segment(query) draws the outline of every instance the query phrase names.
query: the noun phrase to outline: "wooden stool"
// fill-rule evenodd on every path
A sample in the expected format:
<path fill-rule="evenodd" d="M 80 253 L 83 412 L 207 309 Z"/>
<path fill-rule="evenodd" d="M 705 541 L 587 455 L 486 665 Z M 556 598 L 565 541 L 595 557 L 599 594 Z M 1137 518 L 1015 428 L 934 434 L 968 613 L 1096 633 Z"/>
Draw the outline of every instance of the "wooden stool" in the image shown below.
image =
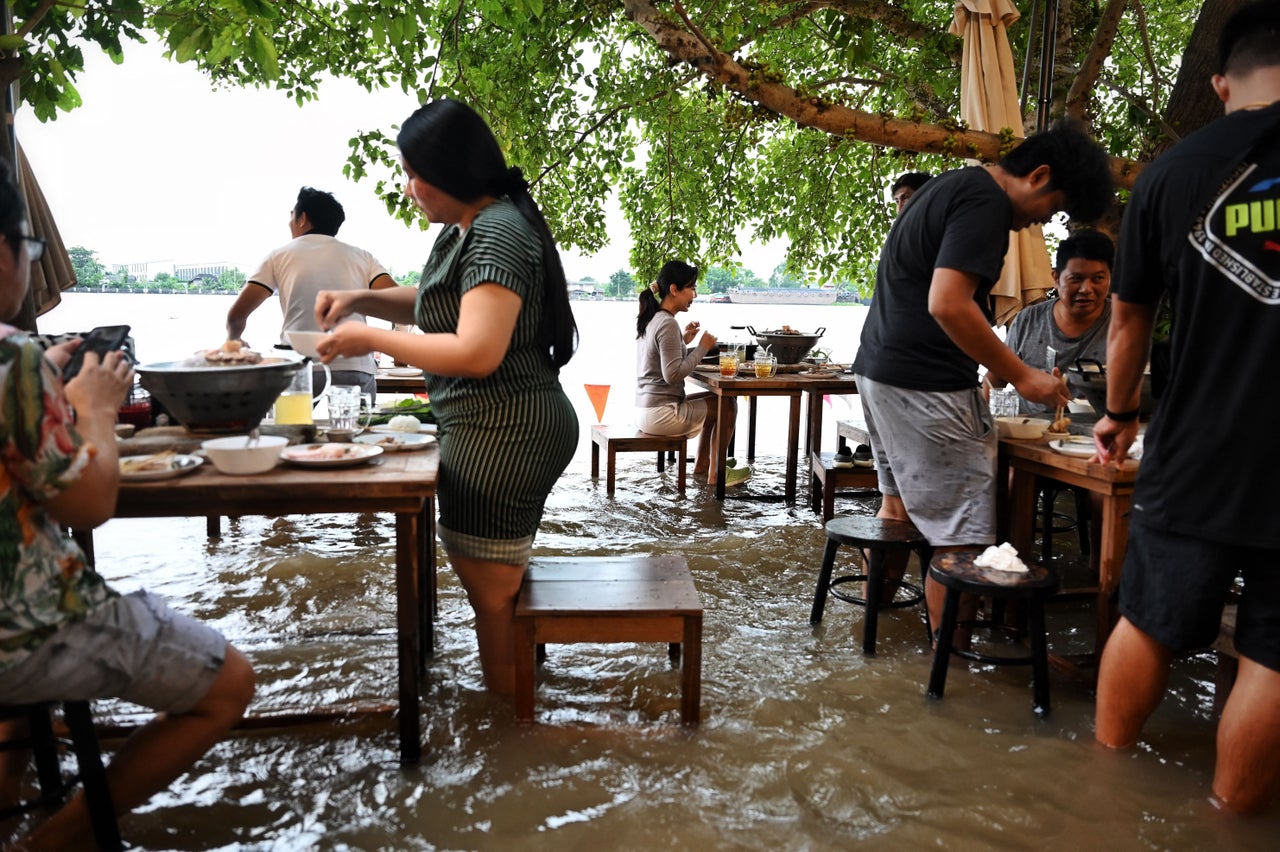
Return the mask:
<path fill-rule="evenodd" d="M 78 775 L 70 779 L 70 784 L 83 783 L 93 834 L 99 848 L 106 850 L 119 850 L 123 848 L 88 701 L 63 701 L 63 714 L 77 761 Z M 9 751 L 29 749 L 34 758 L 41 793 L 40 797 L 0 810 L 0 820 L 42 808 L 55 809 L 69 797 L 68 783 L 63 779 L 51 716 L 54 702 L 28 705 L 0 705 L 0 721 L 26 720 L 29 728 L 27 736 L 0 742 L 0 750 Z"/>
<path fill-rule="evenodd" d="M 687 438 L 679 436 L 661 436 L 644 432 L 631 425 L 623 426 L 593 425 L 591 429 L 591 475 L 593 479 L 598 478 L 601 446 L 606 450 L 606 490 L 608 495 L 614 495 L 616 479 L 616 456 L 618 452 L 657 451 L 657 468 L 660 473 L 665 470 L 665 453 L 671 450 L 678 454 L 678 492 L 684 496 L 686 489 Z"/>
<path fill-rule="evenodd" d="M 828 539 L 818 579 L 809 623 L 815 626 L 822 621 L 827 595 L 865 607 L 863 647 L 864 654 L 874 655 L 879 609 L 909 607 L 920 603 L 924 597 L 923 588 L 902 582 L 901 587 L 912 593 L 909 598 L 881 604 L 881 596 L 884 586 L 883 564 L 889 553 L 916 551 L 920 559 L 922 578 L 932 555 L 932 548 L 911 522 L 868 517 L 841 517 L 830 520 L 825 527 Z M 832 578 L 835 555 L 841 543 L 869 551 L 866 573 Z M 841 592 L 837 587 L 842 584 L 867 581 L 869 600 Z M 926 610 L 926 635 L 930 634 Z"/>
<path fill-rule="evenodd" d="M 682 685 L 681 720 L 686 725 L 698 725 L 700 718 L 701 635 L 703 607 L 683 556 L 534 558 L 526 571 L 515 609 L 515 694 L 516 720 L 525 724 L 533 721 L 536 658 L 541 645 L 549 643 L 667 642 L 673 658 L 682 656 Z"/>
<path fill-rule="evenodd" d="M 929 576 L 946 588 L 944 608 L 927 694 L 935 698 L 943 697 L 950 655 L 954 653 L 964 658 L 995 665 L 1031 665 L 1033 672 L 1033 710 L 1042 719 L 1050 713 L 1049 681 L 1044 610 L 1044 602 L 1059 586 L 1055 572 L 1038 565 L 1029 565 L 1026 574 L 977 567 L 972 563 L 981 553 L 977 551 L 955 551 L 937 555 L 930 563 Z M 961 593 L 1003 599 L 1017 599 L 1025 601 L 1031 650 L 1026 656 L 993 656 L 966 650 L 954 650 L 952 646 L 956 627 L 965 623 L 957 621 Z M 967 622 L 972 627 L 1006 630 L 1003 625 L 988 621 Z"/>
<path fill-rule="evenodd" d="M 824 524 L 834 516 L 834 499 L 838 490 L 853 488 L 876 490 L 878 485 L 877 475 L 874 467 L 835 468 L 834 463 L 835 454 L 814 451 L 811 455 L 811 505 L 814 512 L 821 512 Z"/>

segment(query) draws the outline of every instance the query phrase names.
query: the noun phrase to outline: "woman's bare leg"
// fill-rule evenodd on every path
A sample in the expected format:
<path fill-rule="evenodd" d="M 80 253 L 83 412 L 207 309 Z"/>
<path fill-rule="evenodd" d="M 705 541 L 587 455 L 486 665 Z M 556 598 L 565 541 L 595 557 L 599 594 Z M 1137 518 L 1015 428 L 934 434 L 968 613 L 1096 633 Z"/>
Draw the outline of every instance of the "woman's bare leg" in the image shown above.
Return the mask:
<path fill-rule="evenodd" d="M 486 688 L 500 695 L 509 696 L 514 694 L 514 661 L 513 634 L 515 602 L 522 582 L 526 565 L 495 562 L 451 555 L 450 560 L 463 585 L 475 614 L 477 639 L 481 664 Z"/>

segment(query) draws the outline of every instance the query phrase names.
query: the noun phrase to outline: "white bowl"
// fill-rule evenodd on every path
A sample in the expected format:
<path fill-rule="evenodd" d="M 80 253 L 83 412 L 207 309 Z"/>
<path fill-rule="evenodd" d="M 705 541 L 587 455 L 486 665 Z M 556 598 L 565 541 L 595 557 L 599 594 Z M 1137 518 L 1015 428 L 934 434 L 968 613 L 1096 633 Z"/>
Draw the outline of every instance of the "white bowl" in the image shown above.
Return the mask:
<path fill-rule="evenodd" d="M 288 443 L 289 438 L 282 436 L 260 436 L 254 446 L 248 446 L 250 439 L 248 435 L 238 435 L 207 440 L 202 443 L 202 447 L 209 457 L 216 469 L 225 474 L 238 475 L 256 474 L 270 471 L 279 463 L 281 452 Z"/>
<path fill-rule="evenodd" d="M 328 336 L 328 332 L 314 331 L 287 331 L 286 334 L 294 350 L 300 354 L 315 360 L 319 360 L 320 356 L 316 348 L 319 342 Z"/>
<path fill-rule="evenodd" d="M 1018 439 L 1037 439 L 1043 436 L 1050 424 L 1050 420 L 1039 418 L 1019 416 L 1012 417 L 999 417 L 995 418 L 999 435 L 1003 437 Z"/>

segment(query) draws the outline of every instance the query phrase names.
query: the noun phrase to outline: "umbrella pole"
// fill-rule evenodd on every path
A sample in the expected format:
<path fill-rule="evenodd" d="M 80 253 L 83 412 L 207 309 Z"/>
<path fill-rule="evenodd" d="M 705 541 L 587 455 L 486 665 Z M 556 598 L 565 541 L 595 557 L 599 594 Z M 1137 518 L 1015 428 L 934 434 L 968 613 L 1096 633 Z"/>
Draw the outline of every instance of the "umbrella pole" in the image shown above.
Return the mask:
<path fill-rule="evenodd" d="M 1051 96 L 1052 68 L 1056 49 L 1057 25 L 1060 0 L 1047 0 L 1044 11 L 1044 24 L 1042 28 L 1040 74 L 1037 113 L 1037 131 L 1042 132 L 1047 128 L 1049 107 Z"/>

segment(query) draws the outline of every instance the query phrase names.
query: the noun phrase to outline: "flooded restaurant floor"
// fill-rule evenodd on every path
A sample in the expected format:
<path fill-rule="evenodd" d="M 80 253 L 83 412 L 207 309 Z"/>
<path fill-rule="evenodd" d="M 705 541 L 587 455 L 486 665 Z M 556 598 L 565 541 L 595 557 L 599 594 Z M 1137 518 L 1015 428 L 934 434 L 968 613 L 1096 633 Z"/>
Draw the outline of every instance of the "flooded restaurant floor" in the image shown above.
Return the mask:
<path fill-rule="evenodd" d="M 590 480 L 582 448 L 552 497 L 535 551 L 542 555 L 684 554 L 705 604 L 701 729 L 687 731 L 679 725 L 679 677 L 660 645 L 553 645 L 539 676 L 535 726 L 516 726 L 511 705 L 482 692 L 469 607 L 447 564 L 442 566 L 435 656 L 429 660 L 422 707 L 426 751 L 421 766 L 399 766 L 394 721 L 393 521 L 384 515 L 225 519 L 222 539 L 206 539 L 204 519 L 110 522 L 96 534 L 100 566 L 119 590 L 146 586 L 221 629 L 250 656 L 259 674 L 256 715 L 354 707 L 373 712 L 238 732 L 168 790 L 121 823 L 127 841 L 140 850 L 695 849 L 1119 849 L 1275 848 L 1280 818 L 1225 819 L 1206 802 L 1213 762 L 1212 658 L 1179 660 L 1167 698 L 1134 754 L 1106 754 L 1092 742 L 1092 691 L 1055 670 L 1052 716 L 1043 722 L 1032 714 L 1028 669 L 955 665 L 941 702 L 924 697 L 930 658 L 917 612 L 883 613 L 876 657 L 860 654 L 861 610 L 831 600 L 821 629 L 809 628 L 808 615 L 825 538 L 818 518 L 804 505 L 731 499 L 722 506 L 691 480 L 688 499 L 679 499 L 670 469 L 659 479 L 647 454 L 624 456 L 616 496 Z M 1091 615 L 1081 603 L 1050 611 L 1051 642 L 1060 651 L 1085 647 Z M 747 491 L 781 491 L 781 460 L 764 459 Z M 872 502 L 841 498 L 837 512 L 873 513 Z M 98 708 L 119 719 L 128 706 Z M 1078 552 L 1056 560 L 1070 569 Z"/>

